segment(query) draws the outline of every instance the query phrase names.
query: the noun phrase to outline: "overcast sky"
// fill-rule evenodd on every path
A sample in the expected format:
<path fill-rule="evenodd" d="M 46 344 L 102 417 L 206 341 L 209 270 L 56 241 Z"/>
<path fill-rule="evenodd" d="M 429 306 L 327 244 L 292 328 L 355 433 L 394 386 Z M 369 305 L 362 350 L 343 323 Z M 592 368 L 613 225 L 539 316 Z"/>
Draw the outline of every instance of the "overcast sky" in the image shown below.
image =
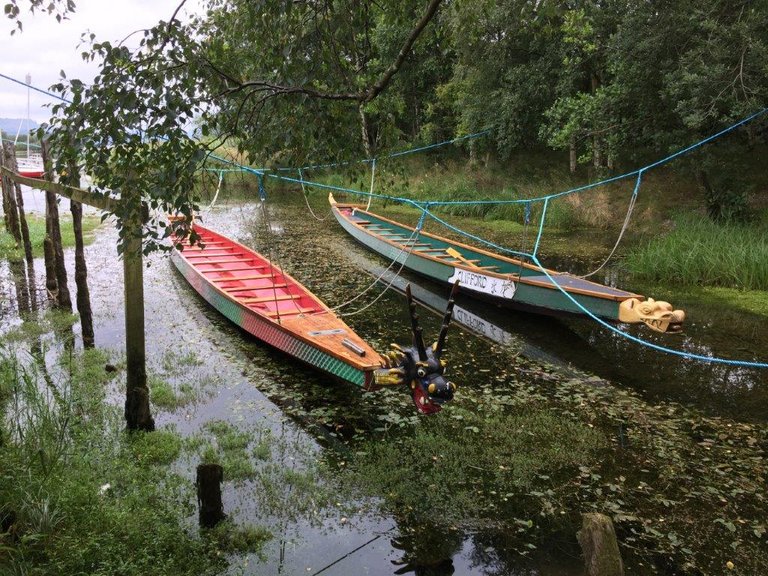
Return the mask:
<path fill-rule="evenodd" d="M 26 12 L 27 1 L 18 0 L 22 11 L 23 31 L 9 35 L 15 24 L 0 14 L 0 73 L 22 81 L 30 73 L 32 85 L 45 90 L 58 81 L 60 71 L 64 70 L 68 77 L 90 82 L 96 74 L 97 67 L 94 63 L 86 64 L 81 57 L 81 34 L 87 31 L 94 33 L 97 40 L 118 42 L 134 31 L 150 27 L 160 20 L 168 20 L 182 0 L 76 0 L 76 12 L 60 23 L 53 16 L 43 13 L 32 15 Z M 0 77 L 0 118 L 25 118 L 27 114 L 27 88 Z M 44 105 L 55 101 L 47 96 L 31 91 L 30 98 L 30 117 L 38 123 L 48 119 L 49 113 Z M 199 10 L 203 0 L 188 0 L 179 17 L 186 21 L 190 10 Z"/>

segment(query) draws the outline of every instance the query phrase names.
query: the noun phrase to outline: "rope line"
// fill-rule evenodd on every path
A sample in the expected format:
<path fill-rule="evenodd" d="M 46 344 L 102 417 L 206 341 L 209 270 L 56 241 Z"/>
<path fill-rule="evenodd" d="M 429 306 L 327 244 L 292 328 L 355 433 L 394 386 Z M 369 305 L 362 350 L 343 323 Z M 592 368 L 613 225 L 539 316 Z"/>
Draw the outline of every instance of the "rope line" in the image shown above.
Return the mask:
<path fill-rule="evenodd" d="M 219 171 L 218 184 L 213 198 L 208 206 L 205 210 L 205 212 L 209 212 L 213 207 L 217 199 L 222 186 L 224 171 Z"/>
<path fill-rule="evenodd" d="M 374 183 L 376 168 L 376 159 L 374 159 L 371 164 L 371 182 L 369 192 L 372 194 L 374 190 Z M 371 200 L 372 202 L 372 196 L 369 196 L 368 201 L 366 207 L 366 211 L 370 210 Z"/>
<path fill-rule="evenodd" d="M 311 170 L 341 167 L 356 164 L 374 163 L 378 160 L 389 159 L 422 152 L 433 149 L 450 145 L 466 140 L 473 139 L 488 135 L 491 131 L 490 128 L 482 131 L 424 146 L 395 152 L 387 155 L 364 159 L 312 165 L 300 167 L 303 170 Z M 293 171 L 297 168 L 276 168 L 280 171 Z"/>
<path fill-rule="evenodd" d="M 369 308 L 379 300 L 392 286 L 395 281 L 400 275 L 417 242 L 425 220 L 426 212 L 423 212 L 417 225 L 412 232 L 410 237 L 405 242 L 384 271 L 376 278 L 361 292 L 356 296 L 349 300 L 332 308 L 331 311 L 337 311 L 356 301 L 378 284 L 394 265 L 405 251 L 406 246 L 408 246 L 407 252 L 397 271 L 393 275 L 391 279 L 385 286 L 381 293 L 369 303 L 361 308 L 347 313 L 342 313 L 342 316 L 352 316 L 361 313 Z"/>
<path fill-rule="evenodd" d="M 599 324 L 622 337 L 641 345 L 663 352 L 679 356 L 683 358 L 695 359 L 705 362 L 737 366 L 756 368 L 768 368 L 768 362 L 760 362 L 735 360 L 703 355 L 671 349 L 637 337 L 621 330 L 615 326 L 598 317 L 580 303 L 560 285 L 555 280 L 549 271 L 543 266 L 534 255 L 533 261 L 547 277 L 579 310 Z"/>
<path fill-rule="evenodd" d="M 598 317 L 582 305 L 556 281 L 551 272 L 542 265 L 537 256 L 547 211 L 550 200 L 581 192 L 632 177 L 637 178 L 625 221 L 611 255 L 614 253 L 625 231 L 637 197 L 644 172 L 670 162 L 754 120 L 768 112 L 768 108 L 764 108 L 726 128 L 639 169 L 593 183 L 538 197 L 523 199 L 513 199 L 462 201 L 418 201 L 408 198 L 373 193 L 373 188 L 368 192 L 308 181 L 301 176 L 297 179 L 272 173 L 265 169 L 258 169 L 241 165 L 235 162 L 211 154 L 209 158 L 234 166 L 239 170 L 255 174 L 259 180 L 259 195 L 263 205 L 266 198 L 263 181 L 264 176 L 305 185 L 309 185 L 359 196 L 367 196 L 370 200 L 375 197 L 410 205 L 422 211 L 417 234 L 427 216 L 449 229 L 481 244 L 502 252 L 531 259 L 561 293 L 583 313 L 604 327 L 620 336 L 636 343 L 659 351 L 705 362 L 756 368 L 768 368 L 768 363 L 764 362 L 734 360 L 679 351 L 647 341 L 622 331 Z M 526 222 L 530 213 L 531 202 L 544 202 L 537 237 L 532 253 L 516 251 L 470 233 L 446 222 L 431 212 L 430 207 L 435 206 L 526 204 Z M 430 145 L 390 154 L 381 158 L 394 158 L 431 149 L 487 134 L 489 130 Z M 64 102 L 70 102 L 61 96 L 45 91 L 0 73 L 0 77 Z M 346 162 L 303 167 L 307 169 L 345 166 L 354 163 L 374 163 L 376 158 L 353 162 Z M 403 269 L 404 261 L 398 273 Z M 604 263 L 593 274 L 603 267 Z"/>
<path fill-rule="evenodd" d="M 629 224 L 637 199 L 642 177 L 642 170 L 638 174 L 634 189 L 629 202 L 627 212 L 623 224 L 616 241 L 611 251 L 604 261 L 595 270 L 579 277 L 586 278 L 593 276 L 606 266 L 613 256 L 618 247 Z"/>
<path fill-rule="evenodd" d="M 523 254 L 490 241 L 476 236 L 444 222 L 430 213 L 430 217 L 446 225 L 452 230 L 458 233 L 474 239 L 483 244 L 495 250 L 517 255 L 522 255 L 530 258 L 533 263 L 542 271 L 553 285 L 562 293 L 584 314 L 604 327 L 618 335 L 639 344 L 659 351 L 705 362 L 752 368 L 768 368 L 768 362 L 735 360 L 711 356 L 705 356 L 693 353 L 685 352 L 662 346 L 627 333 L 610 324 L 597 316 L 586 308 L 580 303 L 556 281 L 555 276 L 552 272 L 544 267 L 535 254 Z"/>
<path fill-rule="evenodd" d="M 330 214 L 330 210 L 323 218 L 318 217 L 312 208 L 309 202 L 308 198 L 308 194 L 303 180 L 304 180 L 301 167 L 298 170 L 299 176 L 302 181 L 302 191 L 305 202 L 308 209 L 311 215 L 317 220 L 321 222 L 326 220 Z"/>

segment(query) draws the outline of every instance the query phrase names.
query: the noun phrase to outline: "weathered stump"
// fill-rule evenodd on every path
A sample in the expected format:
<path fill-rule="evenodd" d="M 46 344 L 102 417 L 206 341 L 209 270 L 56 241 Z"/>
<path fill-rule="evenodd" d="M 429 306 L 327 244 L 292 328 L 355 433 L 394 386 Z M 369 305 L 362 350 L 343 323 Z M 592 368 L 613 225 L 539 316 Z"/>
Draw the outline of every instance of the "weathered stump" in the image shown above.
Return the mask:
<path fill-rule="evenodd" d="M 576 534 L 584 555 L 586 572 L 587 576 L 624 576 L 623 565 L 613 524 L 608 516 L 598 513 L 587 513 L 582 515 L 583 522 L 581 530 Z"/>
<path fill-rule="evenodd" d="M 223 468 L 217 464 L 200 464 L 197 468 L 196 484 L 199 509 L 199 523 L 202 528 L 212 528 L 226 518 L 223 509 L 221 486 L 223 479 Z"/>

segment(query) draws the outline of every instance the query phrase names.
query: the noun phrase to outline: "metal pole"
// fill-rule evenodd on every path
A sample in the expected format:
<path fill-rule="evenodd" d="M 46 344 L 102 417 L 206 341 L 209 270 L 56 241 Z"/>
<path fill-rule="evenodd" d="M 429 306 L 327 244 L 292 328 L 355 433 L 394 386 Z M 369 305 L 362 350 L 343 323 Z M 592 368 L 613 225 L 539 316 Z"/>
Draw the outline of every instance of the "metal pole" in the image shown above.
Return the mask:
<path fill-rule="evenodd" d="M 25 78 L 27 86 L 28 99 L 27 116 L 28 123 L 27 128 L 27 161 L 30 157 L 30 126 L 31 122 L 30 111 L 30 94 L 31 78 L 31 74 L 28 73 Z"/>

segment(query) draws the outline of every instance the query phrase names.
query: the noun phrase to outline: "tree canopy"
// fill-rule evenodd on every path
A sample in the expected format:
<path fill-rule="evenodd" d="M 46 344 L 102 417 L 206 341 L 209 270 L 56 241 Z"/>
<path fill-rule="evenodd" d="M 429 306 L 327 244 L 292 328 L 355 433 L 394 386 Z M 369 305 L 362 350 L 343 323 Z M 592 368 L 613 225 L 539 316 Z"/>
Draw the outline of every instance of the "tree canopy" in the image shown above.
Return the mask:
<path fill-rule="evenodd" d="M 129 184 L 140 190 L 151 207 L 190 215 L 194 207 L 191 184 L 205 154 L 226 138 L 258 165 L 299 165 L 311 161 L 370 157 L 389 148 L 444 139 L 490 128 L 490 137 L 481 145 L 503 159 L 518 149 L 545 147 L 570 150 L 572 162 L 588 162 L 603 169 L 636 164 L 646 155 L 658 157 L 765 107 L 768 94 L 768 0 L 680 0 L 590 0 L 582 3 L 559 0 L 407 0 L 403 1 L 303 0 L 210 0 L 205 14 L 183 26 L 175 17 L 146 31 L 137 50 L 95 40 L 83 57 L 101 62 L 101 72 L 92 85 L 64 78 L 56 88 L 72 102 L 55 106 L 49 130 L 62 167 L 73 161 L 92 175 L 105 194 Z M 744 131 L 748 146 L 763 138 L 764 119 Z M 149 247 L 165 232 L 148 231 Z"/>

